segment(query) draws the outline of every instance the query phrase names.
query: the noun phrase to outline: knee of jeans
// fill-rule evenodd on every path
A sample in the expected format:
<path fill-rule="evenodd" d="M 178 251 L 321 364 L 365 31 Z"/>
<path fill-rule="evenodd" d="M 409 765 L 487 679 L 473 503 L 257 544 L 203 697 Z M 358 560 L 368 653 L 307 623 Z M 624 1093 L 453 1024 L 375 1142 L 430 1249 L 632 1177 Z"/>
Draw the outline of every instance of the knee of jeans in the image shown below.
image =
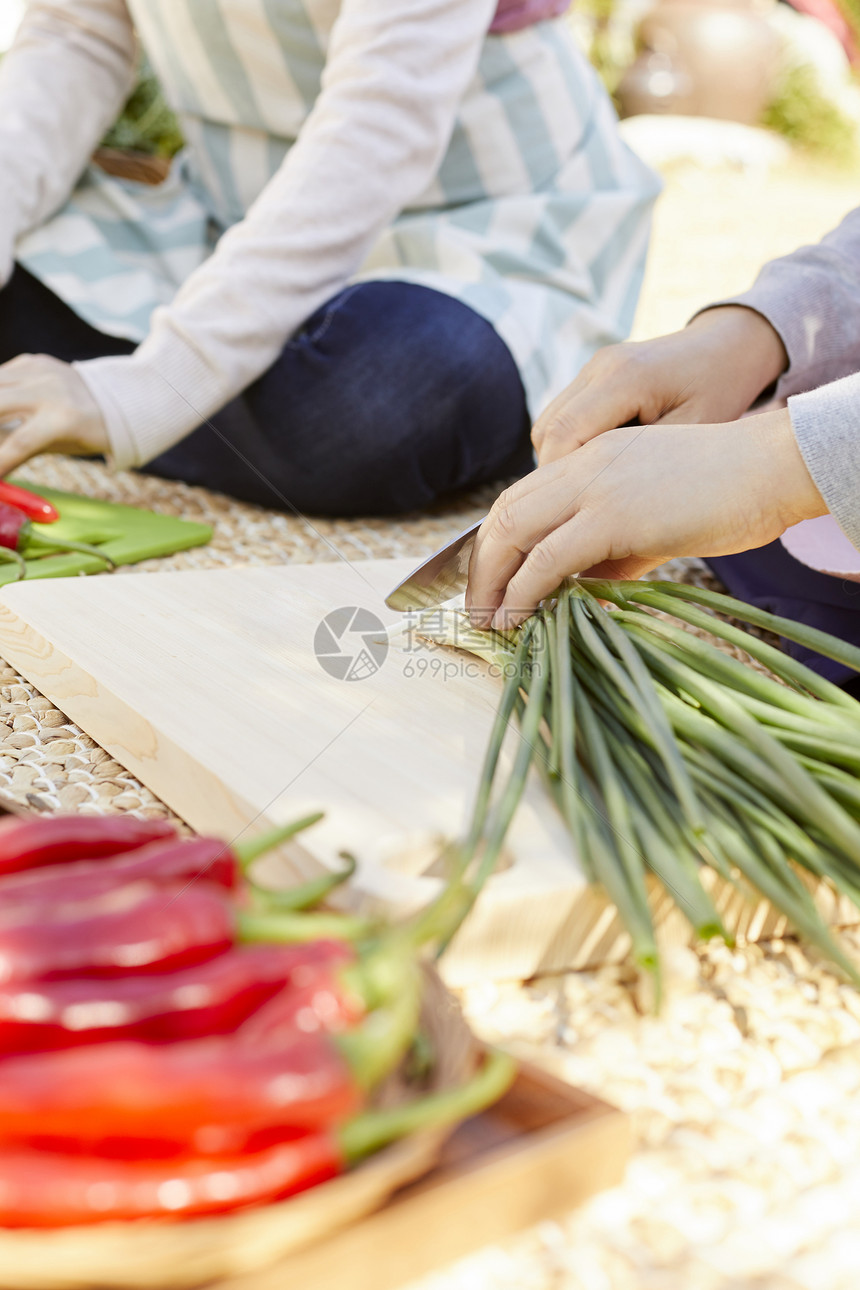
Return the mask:
<path fill-rule="evenodd" d="M 374 514 L 391 514 L 419 508 L 433 500 L 435 492 L 426 485 L 421 464 L 426 451 L 421 435 L 409 433 L 414 426 L 408 409 L 389 407 L 377 417 L 365 412 L 357 414 L 345 405 L 341 418 L 333 420 L 325 435 L 312 444 L 305 435 L 295 443 L 279 464 L 282 490 L 292 505 L 303 512 L 343 517 Z"/>
<path fill-rule="evenodd" d="M 427 504 L 442 493 L 468 484 L 507 460 L 527 433 L 525 399 L 517 368 L 503 341 L 485 320 L 458 301 L 430 290 L 401 283 L 373 283 L 345 297 L 343 306 L 331 315 L 324 333 L 319 328 L 291 350 L 282 388 L 290 404 L 279 446 L 283 482 L 299 508 L 340 514 L 402 511 Z"/>

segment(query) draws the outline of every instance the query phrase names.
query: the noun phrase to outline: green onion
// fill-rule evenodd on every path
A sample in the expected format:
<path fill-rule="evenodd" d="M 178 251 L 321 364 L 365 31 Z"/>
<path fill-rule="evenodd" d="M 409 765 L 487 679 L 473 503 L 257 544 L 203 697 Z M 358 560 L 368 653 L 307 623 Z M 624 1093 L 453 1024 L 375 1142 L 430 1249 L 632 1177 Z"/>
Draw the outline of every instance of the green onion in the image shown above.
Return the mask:
<path fill-rule="evenodd" d="M 594 622 L 599 625 L 607 641 L 616 651 L 618 658 L 614 658 L 593 627 L 581 601 L 573 601 L 574 621 L 581 643 L 597 664 L 618 686 L 630 703 L 640 714 L 666 767 L 667 773 L 689 822 L 696 832 L 702 829 L 702 814 L 692 783 L 659 700 L 652 677 L 629 638 L 612 619 L 611 615 L 602 611 L 596 601 L 590 597 Z"/>
<path fill-rule="evenodd" d="M 455 644 L 493 661 L 504 660 L 507 677 L 484 762 L 470 826 L 457 854 L 460 876 L 449 902 L 463 917 L 496 864 L 533 763 L 537 763 L 587 877 L 603 886 L 629 933 L 635 962 L 652 976 L 659 996 L 659 957 L 649 901 L 649 873 L 679 906 L 700 936 L 728 935 L 702 881 L 702 866 L 711 865 L 726 880 L 770 901 L 803 937 L 823 951 L 850 980 L 860 984 L 858 970 L 820 915 L 800 873 L 807 870 L 812 883 L 825 882 L 860 907 L 860 782 L 851 772 L 860 772 L 860 705 L 844 692 L 772 646 L 707 611 L 729 614 L 860 670 L 860 648 L 714 593 L 678 584 L 570 580 L 518 633 L 457 632 Z M 768 669 L 765 675 L 687 630 L 703 630 L 744 651 Z M 505 782 L 499 787 L 502 744 L 515 714 L 520 726 L 519 741 Z"/>

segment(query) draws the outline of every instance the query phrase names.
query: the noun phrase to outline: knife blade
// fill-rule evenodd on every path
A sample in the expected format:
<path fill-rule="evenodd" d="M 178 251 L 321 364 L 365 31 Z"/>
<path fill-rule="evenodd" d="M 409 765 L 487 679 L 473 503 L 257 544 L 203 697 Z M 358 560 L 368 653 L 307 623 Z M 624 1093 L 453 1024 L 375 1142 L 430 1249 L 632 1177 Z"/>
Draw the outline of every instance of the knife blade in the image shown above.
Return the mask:
<path fill-rule="evenodd" d="M 385 599 L 385 603 L 389 608 L 402 612 L 427 609 L 444 602 L 461 593 L 466 587 L 469 561 L 476 533 L 482 523 L 483 519 L 469 527 L 423 562 L 392 590 Z"/>

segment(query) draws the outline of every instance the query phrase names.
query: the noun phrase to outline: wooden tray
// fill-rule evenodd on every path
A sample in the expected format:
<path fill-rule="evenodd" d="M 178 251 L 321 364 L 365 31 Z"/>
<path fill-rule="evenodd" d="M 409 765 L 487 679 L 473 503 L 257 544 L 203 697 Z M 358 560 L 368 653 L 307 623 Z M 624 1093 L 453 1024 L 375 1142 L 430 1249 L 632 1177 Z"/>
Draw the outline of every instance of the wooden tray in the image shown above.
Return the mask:
<path fill-rule="evenodd" d="M 449 1140 L 433 1173 L 402 1191 L 379 1212 L 260 1273 L 217 1283 L 217 1290 L 281 1290 L 290 1285 L 305 1290 L 391 1290 L 542 1221 L 563 1215 L 597 1192 L 621 1182 L 630 1152 L 630 1124 L 623 1113 L 527 1064 L 508 1093 L 495 1107 L 463 1124 Z"/>

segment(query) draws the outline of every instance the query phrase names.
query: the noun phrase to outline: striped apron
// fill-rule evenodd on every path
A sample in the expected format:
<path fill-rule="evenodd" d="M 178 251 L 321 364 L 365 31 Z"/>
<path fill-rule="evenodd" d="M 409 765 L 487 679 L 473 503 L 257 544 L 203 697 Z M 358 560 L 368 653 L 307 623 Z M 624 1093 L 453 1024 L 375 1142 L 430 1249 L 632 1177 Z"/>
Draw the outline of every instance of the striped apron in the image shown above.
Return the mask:
<path fill-rule="evenodd" d="M 454 296 L 491 321 L 518 363 L 533 416 L 568 382 L 598 347 L 625 337 L 630 328 L 643 274 L 651 208 L 660 186 L 654 174 L 620 141 L 611 102 L 560 18 L 488 34 L 476 76 L 462 102 L 446 155 L 429 189 L 382 234 L 353 281 L 387 279 L 416 282 Z M 113 336 L 142 341 L 155 307 L 169 304 L 179 287 L 210 254 L 219 236 L 243 216 L 283 161 L 319 94 L 329 33 L 337 16 L 339 0 L 127 0 L 144 48 L 188 142 L 164 184 L 154 187 L 113 178 L 90 166 L 63 210 L 18 243 L 17 259 L 92 326 Z"/>

